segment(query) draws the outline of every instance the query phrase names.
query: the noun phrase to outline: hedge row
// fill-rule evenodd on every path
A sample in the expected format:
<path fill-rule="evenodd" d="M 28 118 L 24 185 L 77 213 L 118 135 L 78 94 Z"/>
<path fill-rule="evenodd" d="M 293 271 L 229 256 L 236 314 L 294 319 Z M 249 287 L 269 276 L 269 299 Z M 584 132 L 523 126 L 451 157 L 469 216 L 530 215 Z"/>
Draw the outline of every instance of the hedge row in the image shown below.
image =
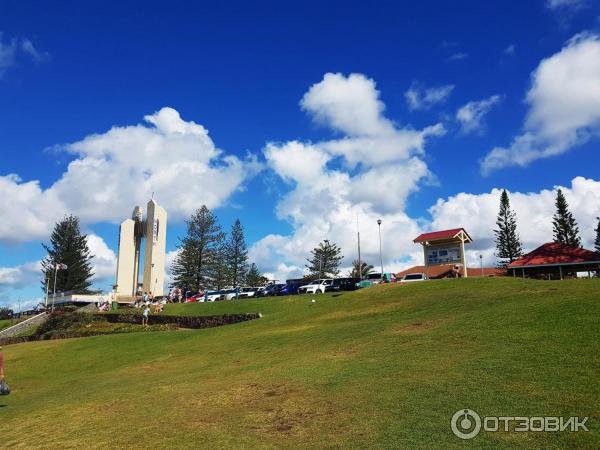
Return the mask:
<path fill-rule="evenodd" d="M 247 313 L 245 314 L 230 314 L 214 316 L 182 316 L 160 315 L 150 315 L 148 319 L 149 325 L 160 324 L 173 324 L 183 328 L 197 329 L 214 327 L 242 322 L 259 318 L 261 317 L 260 313 Z M 128 314 L 110 313 L 108 314 L 98 314 L 105 320 L 111 323 L 127 323 L 140 324 L 142 321 L 142 314 Z"/>

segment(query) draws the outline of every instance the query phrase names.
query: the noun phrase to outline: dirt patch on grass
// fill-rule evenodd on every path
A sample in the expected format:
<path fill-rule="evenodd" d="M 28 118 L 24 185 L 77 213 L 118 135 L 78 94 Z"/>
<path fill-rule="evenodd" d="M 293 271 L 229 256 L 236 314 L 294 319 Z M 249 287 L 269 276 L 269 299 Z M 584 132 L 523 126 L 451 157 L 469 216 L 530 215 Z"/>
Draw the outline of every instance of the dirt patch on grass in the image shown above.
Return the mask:
<path fill-rule="evenodd" d="M 346 349 L 338 349 L 332 352 L 324 354 L 326 359 L 331 359 L 336 360 L 347 359 L 355 357 L 362 353 L 359 348 L 348 348 Z"/>
<path fill-rule="evenodd" d="M 316 324 L 312 323 L 313 324 L 306 324 L 298 325 L 287 327 L 279 327 L 270 331 L 261 333 L 257 333 L 257 336 L 278 335 L 292 333 L 296 333 L 306 331 L 316 327 Z"/>
<path fill-rule="evenodd" d="M 417 334 L 426 332 L 433 328 L 438 326 L 445 321 L 438 319 L 437 320 L 421 321 L 417 321 L 407 324 L 397 325 L 392 328 L 392 333 L 395 334 L 405 335 L 406 334 Z"/>
<path fill-rule="evenodd" d="M 395 301 L 393 302 L 388 302 L 369 306 L 361 309 L 351 310 L 340 309 L 334 312 L 323 315 L 317 318 L 320 321 L 328 321 L 349 318 L 356 318 L 384 313 L 394 311 L 400 308 L 400 303 Z"/>
<path fill-rule="evenodd" d="M 268 383 L 256 382 L 223 387 L 223 389 L 216 391 L 212 388 L 196 399 L 192 408 L 202 412 L 198 415 L 193 414 L 182 426 L 195 431 L 214 427 L 222 429 L 241 429 L 262 443 L 275 443 L 279 446 L 291 439 L 303 439 L 313 437 L 327 423 L 326 429 L 335 426 L 335 417 L 341 414 L 331 402 L 325 401 L 322 394 L 308 388 L 283 382 L 279 383 Z M 208 417 L 216 418 L 216 422 L 212 420 L 207 420 Z M 190 407 L 190 400 L 183 403 Z"/>

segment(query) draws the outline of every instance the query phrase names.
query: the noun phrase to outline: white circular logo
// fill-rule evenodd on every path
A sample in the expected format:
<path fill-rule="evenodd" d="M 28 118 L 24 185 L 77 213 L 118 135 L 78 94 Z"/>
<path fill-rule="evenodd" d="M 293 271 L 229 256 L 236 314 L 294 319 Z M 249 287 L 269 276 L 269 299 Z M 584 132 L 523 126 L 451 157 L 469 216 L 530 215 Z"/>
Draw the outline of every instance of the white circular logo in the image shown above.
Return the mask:
<path fill-rule="evenodd" d="M 451 423 L 451 427 L 454 434 L 458 437 L 466 440 L 475 437 L 479 432 L 481 428 L 481 418 L 475 411 L 468 409 L 460 409 L 452 416 Z"/>

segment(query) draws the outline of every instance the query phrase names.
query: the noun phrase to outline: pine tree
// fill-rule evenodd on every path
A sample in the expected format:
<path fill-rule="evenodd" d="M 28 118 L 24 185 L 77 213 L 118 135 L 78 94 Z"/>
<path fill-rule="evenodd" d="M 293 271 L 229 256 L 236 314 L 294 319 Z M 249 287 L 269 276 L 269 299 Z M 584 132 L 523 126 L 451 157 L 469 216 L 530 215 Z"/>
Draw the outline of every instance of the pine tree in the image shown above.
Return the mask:
<path fill-rule="evenodd" d="M 0 307 L 0 320 L 3 320 L 12 319 L 14 314 L 13 310 L 7 307 Z"/>
<path fill-rule="evenodd" d="M 228 270 L 226 256 L 226 240 L 223 232 L 220 239 L 216 245 L 216 251 L 213 256 L 209 268 L 209 275 L 211 286 L 215 289 L 220 290 L 230 285 L 229 273 Z"/>
<path fill-rule="evenodd" d="M 228 283 L 234 288 L 244 284 L 248 268 L 247 259 L 248 261 L 248 253 L 244 235 L 244 231 L 239 219 L 236 219 L 225 245 L 224 249 Z"/>
<path fill-rule="evenodd" d="M 339 266 L 342 259 L 341 250 L 336 244 L 332 244 L 327 240 L 325 240 L 319 244 L 320 245 L 311 251 L 311 258 L 307 258 L 308 264 L 306 266 L 309 271 L 308 278 L 322 278 L 330 276 L 334 277 L 339 274 Z"/>
<path fill-rule="evenodd" d="M 579 230 L 576 221 L 569 210 L 567 202 L 560 188 L 558 190 L 555 204 L 557 209 L 553 219 L 554 242 L 565 244 L 571 247 L 581 247 L 581 241 L 579 235 Z"/>
<path fill-rule="evenodd" d="M 350 273 L 350 277 L 357 278 L 365 277 L 369 273 L 374 269 L 374 266 L 369 264 L 362 260 L 359 267 L 359 260 L 353 260 L 352 265 L 352 269 Z"/>
<path fill-rule="evenodd" d="M 42 290 L 46 291 L 46 279 L 48 283 L 48 292 L 54 292 L 55 264 L 64 264 L 68 268 L 56 271 L 56 292 L 64 292 L 71 291 L 82 294 L 86 294 L 91 292 L 90 288 L 92 284 L 93 271 L 91 261 L 93 257 L 90 253 L 87 242 L 87 236 L 81 234 L 79 221 L 77 217 L 71 215 L 64 218 L 56 224 L 50 238 L 50 245 L 42 244 L 48 254 L 42 261 Z"/>
<path fill-rule="evenodd" d="M 600 252 L 600 217 L 595 218 L 598 220 L 597 228 L 595 229 L 596 233 L 594 244 L 594 247 L 596 251 Z"/>
<path fill-rule="evenodd" d="M 504 189 L 501 194 L 499 211 L 496 223 L 498 227 L 494 232 L 496 236 L 495 240 L 497 251 L 496 255 L 499 259 L 499 267 L 505 267 L 510 263 L 522 256 L 522 245 L 517 230 L 516 214 L 511 208 L 508 194 Z"/>
<path fill-rule="evenodd" d="M 258 287 L 266 285 L 268 279 L 261 274 L 256 264 L 252 263 L 250 266 L 246 275 L 246 285 L 253 287 Z"/>
<path fill-rule="evenodd" d="M 189 289 L 193 291 L 200 291 L 212 287 L 215 273 L 215 268 L 218 264 L 220 255 L 221 245 L 224 235 L 215 215 L 204 205 L 195 212 L 187 222 L 187 235 L 180 242 L 177 255 L 172 265 L 173 286 Z"/>

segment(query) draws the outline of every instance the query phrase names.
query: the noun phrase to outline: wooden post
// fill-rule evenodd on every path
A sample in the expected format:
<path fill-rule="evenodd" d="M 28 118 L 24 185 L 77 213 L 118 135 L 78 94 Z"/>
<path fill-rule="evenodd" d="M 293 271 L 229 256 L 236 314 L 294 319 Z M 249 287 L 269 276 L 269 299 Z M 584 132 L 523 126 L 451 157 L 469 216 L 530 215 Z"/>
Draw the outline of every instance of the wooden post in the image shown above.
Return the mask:
<path fill-rule="evenodd" d="M 559 267 L 560 280 L 563 280 L 563 276 L 562 267 L 560 264 Z"/>
<path fill-rule="evenodd" d="M 468 276 L 467 270 L 466 259 L 464 243 L 464 234 L 463 236 L 461 232 L 461 250 L 463 266 L 464 277 L 467 278 Z"/>
<path fill-rule="evenodd" d="M 522 278 L 525 278 L 524 266 L 522 269 Z"/>

